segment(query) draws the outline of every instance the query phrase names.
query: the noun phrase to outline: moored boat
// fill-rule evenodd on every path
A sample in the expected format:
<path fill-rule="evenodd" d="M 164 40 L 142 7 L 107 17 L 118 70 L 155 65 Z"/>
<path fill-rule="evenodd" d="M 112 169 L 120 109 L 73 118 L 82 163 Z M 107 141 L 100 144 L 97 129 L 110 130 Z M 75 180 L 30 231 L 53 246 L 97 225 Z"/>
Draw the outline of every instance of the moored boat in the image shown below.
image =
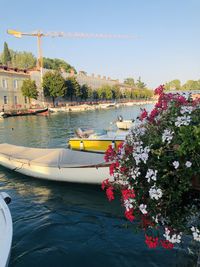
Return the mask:
<path fill-rule="evenodd" d="M 133 125 L 133 121 L 131 120 L 124 120 L 122 121 L 117 121 L 116 124 L 117 128 L 123 130 L 129 130 Z"/>
<path fill-rule="evenodd" d="M 125 137 L 127 133 L 121 132 L 108 132 L 104 134 L 102 134 L 92 133 L 88 134 L 88 131 L 82 133 L 82 135 L 80 134 L 76 137 L 71 138 L 68 143 L 70 149 L 76 150 L 80 150 L 94 152 L 103 153 L 107 150 L 109 145 L 112 145 L 113 148 L 117 148 L 119 144 L 125 140 Z"/>
<path fill-rule="evenodd" d="M 96 153 L 92 153 L 59 148 L 55 149 L 33 148 L 26 147 L 13 145 L 4 143 L 5 144 L 0 144 L 0 165 L 8 168 L 12 170 L 32 177 L 49 180 L 70 182 L 79 183 L 99 184 L 107 177 L 109 177 L 109 168 L 108 164 L 104 162 L 104 155 Z"/>
<path fill-rule="evenodd" d="M 12 219 L 11 216 L 10 211 L 7 205 L 8 204 L 10 203 L 11 199 L 6 193 L 2 192 L 0 194 L 0 267 L 6 267 L 8 266 L 11 250 L 12 241 L 13 231 Z"/>

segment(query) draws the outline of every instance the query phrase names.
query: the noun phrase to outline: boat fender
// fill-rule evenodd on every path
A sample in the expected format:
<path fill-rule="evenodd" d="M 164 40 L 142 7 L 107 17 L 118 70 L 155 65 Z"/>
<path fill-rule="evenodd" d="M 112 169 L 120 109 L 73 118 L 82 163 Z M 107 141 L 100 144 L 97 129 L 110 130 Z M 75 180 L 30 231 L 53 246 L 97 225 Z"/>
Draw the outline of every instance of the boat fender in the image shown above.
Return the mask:
<path fill-rule="evenodd" d="M 111 146 L 112 144 L 112 149 L 115 149 L 115 141 L 113 139 Z"/>
<path fill-rule="evenodd" d="M 80 150 L 83 150 L 84 148 L 83 140 L 81 140 L 80 143 Z"/>
<path fill-rule="evenodd" d="M 0 193 L 1 195 L 1 196 L 4 200 L 6 204 L 9 204 L 11 202 L 11 198 L 7 193 L 3 192 Z"/>

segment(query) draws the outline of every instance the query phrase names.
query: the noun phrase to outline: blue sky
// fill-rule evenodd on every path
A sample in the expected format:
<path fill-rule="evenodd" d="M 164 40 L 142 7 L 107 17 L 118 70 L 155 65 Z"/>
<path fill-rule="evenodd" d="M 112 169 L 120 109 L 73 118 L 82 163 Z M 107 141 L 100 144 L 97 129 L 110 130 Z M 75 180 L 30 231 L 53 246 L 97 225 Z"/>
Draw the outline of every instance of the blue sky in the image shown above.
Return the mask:
<path fill-rule="evenodd" d="M 20 39 L 11 36 L 6 33 L 6 29 L 14 29 L 25 32 L 31 32 L 37 30 L 41 30 L 45 32 L 54 31 L 94 33 L 127 34 L 138 36 L 134 39 L 73 39 L 44 37 L 42 46 L 44 57 L 61 58 L 65 60 L 75 67 L 78 71 L 83 70 L 89 74 L 93 73 L 118 78 L 122 81 L 124 78 L 131 77 L 137 79 L 140 75 L 142 80 L 150 87 L 153 88 L 161 84 L 174 79 L 180 79 L 182 83 L 190 79 L 195 80 L 200 80 L 200 0 L 80 0 L 21 0 L 17 1 L 11 0 L 0 0 L 0 35 L 1 39 L 0 46 L 2 52 L 4 40 L 6 41 L 11 49 L 21 51 L 30 51 L 37 56 L 37 48 L 36 39 L 31 37 L 24 37 Z"/>

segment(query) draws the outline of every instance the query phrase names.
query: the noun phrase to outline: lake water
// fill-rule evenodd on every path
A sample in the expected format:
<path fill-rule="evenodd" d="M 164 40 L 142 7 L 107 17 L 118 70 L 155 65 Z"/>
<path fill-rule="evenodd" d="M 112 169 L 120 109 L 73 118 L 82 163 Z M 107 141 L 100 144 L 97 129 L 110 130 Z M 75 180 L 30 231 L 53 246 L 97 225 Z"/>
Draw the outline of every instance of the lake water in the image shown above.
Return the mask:
<path fill-rule="evenodd" d="M 12 214 L 14 231 L 10 267 L 127 267 L 152 267 L 193 266 L 193 258 L 183 249 L 168 251 L 162 249 L 150 250 L 145 246 L 143 233 L 135 232 L 134 227 L 124 218 L 122 209 L 119 201 L 108 202 L 104 193 L 99 186 L 52 182 L 30 178 L 10 171 L 0 166 L 0 181 L 1 191 L 5 191 L 11 195 L 13 201 L 9 206 Z M 110 123 L 116 120 L 117 116 L 121 115 L 126 119 L 132 119 L 137 117 L 141 106 L 134 106 L 108 110 L 90 111 L 82 113 L 61 114 L 53 114 L 47 117 L 37 116 L 8 118 L 0 121 L 0 142 L 36 147 L 66 147 L 66 140 L 73 135 L 77 127 L 100 129 L 108 129 L 114 126 Z M 150 110 L 153 106 L 149 105 L 145 107 Z"/>

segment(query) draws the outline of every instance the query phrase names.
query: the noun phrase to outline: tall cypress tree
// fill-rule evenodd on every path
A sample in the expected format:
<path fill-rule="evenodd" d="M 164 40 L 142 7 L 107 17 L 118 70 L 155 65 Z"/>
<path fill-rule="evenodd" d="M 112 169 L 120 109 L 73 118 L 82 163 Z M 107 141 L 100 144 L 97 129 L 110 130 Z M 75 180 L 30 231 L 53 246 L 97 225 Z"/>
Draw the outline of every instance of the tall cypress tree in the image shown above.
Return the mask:
<path fill-rule="evenodd" d="M 5 65 L 8 65 L 9 62 L 11 62 L 11 55 L 9 50 L 8 45 L 5 41 L 4 43 L 4 47 L 2 59 L 2 63 Z"/>

